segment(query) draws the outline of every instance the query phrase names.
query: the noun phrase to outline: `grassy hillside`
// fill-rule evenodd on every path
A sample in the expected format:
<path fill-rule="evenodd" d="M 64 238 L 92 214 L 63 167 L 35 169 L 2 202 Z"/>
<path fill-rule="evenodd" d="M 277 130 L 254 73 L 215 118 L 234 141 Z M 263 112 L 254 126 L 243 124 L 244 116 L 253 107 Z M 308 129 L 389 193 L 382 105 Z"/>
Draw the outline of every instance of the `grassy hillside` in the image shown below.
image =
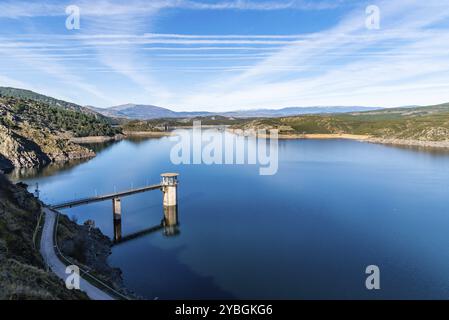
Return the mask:
<path fill-rule="evenodd" d="M 26 191 L 25 187 L 12 184 L 0 173 L 0 300 L 43 299 L 88 299 L 83 293 L 66 289 L 64 283 L 51 273 L 47 271 L 40 255 L 33 242 L 33 235 L 41 210 L 41 205 L 35 198 Z"/>
<path fill-rule="evenodd" d="M 280 130 L 280 133 L 291 134 L 350 134 L 367 135 L 378 138 L 395 139 L 407 139 L 425 141 L 445 141 L 449 140 L 449 104 L 445 104 L 434 106 L 410 108 L 399 108 L 365 112 L 343 114 L 325 115 L 312 115 L 293 117 L 248 120 L 242 124 L 239 124 L 233 127 L 246 129 L 255 128 L 276 128 Z"/>

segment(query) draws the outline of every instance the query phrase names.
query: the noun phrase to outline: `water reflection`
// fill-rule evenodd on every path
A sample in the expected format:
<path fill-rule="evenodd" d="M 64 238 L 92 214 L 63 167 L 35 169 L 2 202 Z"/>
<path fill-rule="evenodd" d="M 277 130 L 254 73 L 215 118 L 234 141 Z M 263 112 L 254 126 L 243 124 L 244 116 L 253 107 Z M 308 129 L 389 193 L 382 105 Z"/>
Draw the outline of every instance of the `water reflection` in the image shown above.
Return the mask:
<path fill-rule="evenodd" d="M 436 156 L 448 156 L 449 154 L 449 149 L 445 148 L 438 147 L 424 146 L 404 145 L 388 144 L 384 144 L 384 146 L 395 149 L 410 150 L 408 151 L 420 152 Z"/>
<path fill-rule="evenodd" d="M 169 237 L 176 236 L 180 234 L 178 219 L 178 206 L 172 206 L 170 207 L 164 207 L 164 215 L 162 219 L 160 224 L 148 228 L 122 237 L 122 219 L 117 219 L 115 215 L 113 220 L 114 226 L 114 230 L 113 241 L 114 245 L 122 243 L 145 236 L 149 234 L 163 230 L 165 236 Z"/>
<path fill-rule="evenodd" d="M 61 161 L 53 162 L 47 165 L 38 167 L 28 168 L 16 168 L 8 171 L 7 174 L 10 180 L 14 181 L 18 181 L 37 178 L 43 178 L 48 177 L 68 171 L 76 167 L 81 164 L 85 163 L 91 160 L 93 158 L 85 158 L 83 159 L 77 159 L 66 161 Z M 81 143 L 79 144 L 93 151 L 97 154 L 108 148 L 114 144 L 118 141 L 106 141 L 108 142 L 90 143 Z"/>
<path fill-rule="evenodd" d="M 114 227 L 114 233 L 113 237 L 114 237 L 113 241 L 116 242 L 117 242 L 121 241 L 122 237 L 122 224 L 121 219 L 113 219 Z"/>
<path fill-rule="evenodd" d="M 18 168 L 14 169 L 8 173 L 8 176 L 11 181 L 18 181 L 30 179 L 35 178 L 43 178 L 52 176 L 63 172 L 68 171 L 76 167 L 80 164 L 84 163 L 92 159 L 89 158 L 85 159 L 81 159 L 66 161 L 55 162 L 43 167 L 23 168 Z"/>
<path fill-rule="evenodd" d="M 89 149 L 90 149 L 96 153 L 100 153 L 102 151 L 106 149 L 117 142 L 116 140 L 112 140 L 110 141 L 99 142 L 93 143 L 78 143 L 81 145 Z"/>
<path fill-rule="evenodd" d="M 178 219 L 178 207 L 176 206 L 167 206 L 163 208 L 164 212 L 164 219 L 162 220 L 162 224 L 164 227 L 164 235 L 167 236 L 175 236 L 179 234 L 180 233 Z"/>
<path fill-rule="evenodd" d="M 152 137 L 138 136 L 134 136 L 132 137 L 127 137 L 126 141 L 127 141 L 131 143 L 136 146 L 140 145 L 149 141 L 150 140 L 156 141 L 164 137 Z"/>

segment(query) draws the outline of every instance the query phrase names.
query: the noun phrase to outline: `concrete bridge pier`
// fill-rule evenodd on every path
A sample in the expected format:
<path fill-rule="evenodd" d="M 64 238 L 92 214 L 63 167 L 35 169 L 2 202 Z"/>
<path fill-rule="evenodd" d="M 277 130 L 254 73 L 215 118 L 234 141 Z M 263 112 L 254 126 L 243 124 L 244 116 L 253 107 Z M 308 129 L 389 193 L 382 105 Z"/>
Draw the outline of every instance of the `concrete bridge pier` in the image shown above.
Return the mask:
<path fill-rule="evenodd" d="M 113 216 L 114 236 L 114 241 L 118 241 L 120 240 L 122 236 L 121 227 L 121 199 L 118 197 L 116 197 L 112 199 L 113 209 Z"/>
<path fill-rule="evenodd" d="M 169 236 L 174 236 L 178 234 L 179 234 L 178 221 L 178 217 L 177 206 L 164 206 L 164 217 L 162 221 L 162 224 L 164 228 L 164 235 Z"/>
<path fill-rule="evenodd" d="M 122 223 L 120 219 L 118 220 L 114 219 L 113 223 L 114 225 L 114 241 L 116 242 L 121 240 L 122 238 Z"/>
<path fill-rule="evenodd" d="M 112 199 L 113 205 L 113 216 L 114 220 L 121 220 L 121 199 L 118 197 L 116 197 Z"/>

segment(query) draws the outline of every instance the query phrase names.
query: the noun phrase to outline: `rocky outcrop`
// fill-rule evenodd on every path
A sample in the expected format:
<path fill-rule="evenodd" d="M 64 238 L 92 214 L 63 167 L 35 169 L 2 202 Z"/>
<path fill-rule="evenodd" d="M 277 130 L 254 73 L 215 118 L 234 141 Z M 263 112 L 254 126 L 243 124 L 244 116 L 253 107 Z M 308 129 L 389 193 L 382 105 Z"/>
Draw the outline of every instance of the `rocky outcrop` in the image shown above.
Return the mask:
<path fill-rule="evenodd" d="M 28 92 L 7 88 L 6 93 L 14 96 L 2 96 L 0 91 L 0 170 L 5 171 L 14 168 L 27 168 L 46 165 L 51 162 L 88 158 L 96 155 L 93 151 L 70 140 L 75 137 L 94 136 L 108 136 L 112 137 L 120 133 L 120 129 L 115 128 L 102 116 L 88 112 L 83 112 L 84 109 L 74 108 L 63 108 L 56 100 Z M 33 97 L 38 100 L 18 98 L 14 95 L 22 96 L 27 97 Z"/>
<path fill-rule="evenodd" d="M 401 146 L 411 147 L 424 148 L 438 148 L 449 149 L 449 140 L 443 141 L 430 141 L 410 139 L 385 138 L 379 138 L 371 137 L 365 141 L 382 144 Z"/>
<path fill-rule="evenodd" d="M 128 295 L 131 294 L 123 287 L 122 273 L 120 269 L 112 267 L 108 264 L 108 258 L 111 253 L 112 241 L 97 228 L 96 229 L 93 221 L 86 221 L 83 225 L 79 225 L 76 221 L 72 221 L 66 215 L 60 215 L 57 232 L 57 237 L 59 246 L 64 256 L 68 257 L 72 262 L 85 270 L 87 270 L 97 278 L 117 290 Z"/>
<path fill-rule="evenodd" d="M 6 169 L 10 169 L 7 167 L 31 167 L 39 165 L 44 165 L 50 162 L 50 158 L 46 155 L 36 143 L 17 134 L 4 126 L 0 125 L 0 153 L 2 161 L 0 163 Z"/>
<path fill-rule="evenodd" d="M 37 130 L 25 125 L 15 131 L 0 124 L 0 170 L 7 170 L 15 168 L 27 168 L 46 165 L 51 162 L 85 158 L 95 156 L 94 152 L 86 148 L 73 143 L 64 138 L 60 138 L 44 129 L 42 130 Z"/>

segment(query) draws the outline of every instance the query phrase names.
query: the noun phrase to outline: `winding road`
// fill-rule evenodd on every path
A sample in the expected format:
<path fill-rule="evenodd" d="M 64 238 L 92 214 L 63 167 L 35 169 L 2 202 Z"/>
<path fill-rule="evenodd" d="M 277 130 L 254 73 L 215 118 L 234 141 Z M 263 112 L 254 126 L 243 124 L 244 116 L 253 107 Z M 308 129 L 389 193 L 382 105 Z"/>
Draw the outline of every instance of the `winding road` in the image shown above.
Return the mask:
<path fill-rule="evenodd" d="M 67 276 L 69 275 L 65 273 L 66 266 L 58 257 L 55 251 L 56 247 L 54 241 L 54 232 L 56 217 L 56 213 L 47 208 L 44 208 L 45 218 L 45 222 L 43 227 L 40 245 L 40 251 L 43 258 L 48 267 L 61 279 L 65 282 Z M 115 300 L 112 296 L 94 286 L 81 277 L 80 280 L 80 289 L 86 293 L 91 300 Z"/>

